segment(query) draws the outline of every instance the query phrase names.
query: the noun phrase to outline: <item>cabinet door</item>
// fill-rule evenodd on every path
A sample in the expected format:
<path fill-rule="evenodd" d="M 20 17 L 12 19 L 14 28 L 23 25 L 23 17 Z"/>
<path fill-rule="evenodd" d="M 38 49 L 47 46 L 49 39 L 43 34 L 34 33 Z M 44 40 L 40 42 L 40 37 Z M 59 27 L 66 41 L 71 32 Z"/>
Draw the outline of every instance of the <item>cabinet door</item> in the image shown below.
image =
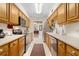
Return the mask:
<path fill-rule="evenodd" d="M 48 41 L 49 37 L 47 33 L 46 34 L 46 40 L 45 38 L 46 42 L 46 43 L 49 49 L 49 39 Z"/>
<path fill-rule="evenodd" d="M 79 50 L 76 49 L 68 45 L 66 45 L 66 55 L 69 56 L 79 56 Z"/>
<path fill-rule="evenodd" d="M 58 16 L 58 11 L 56 9 L 52 16 L 52 20 L 57 20 Z"/>
<path fill-rule="evenodd" d="M 5 18 L 6 20 L 6 3 L 0 3 L 0 18 Z"/>
<path fill-rule="evenodd" d="M 58 15 L 57 22 L 60 24 L 66 22 L 66 4 L 62 4 L 58 7 L 57 11 L 58 9 Z"/>
<path fill-rule="evenodd" d="M 67 6 L 67 19 L 68 21 L 78 18 L 78 4 L 76 3 L 68 3 Z"/>
<path fill-rule="evenodd" d="M 47 45 L 49 49 L 49 36 L 46 32 L 45 35 L 45 42 Z"/>
<path fill-rule="evenodd" d="M 49 34 L 48 36 L 48 44 L 49 50 L 51 47 L 51 38 Z"/>
<path fill-rule="evenodd" d="M 48 26 L 51 27 L 51 19 L 49 17 L 48 22 Z"/>
<path fill-rule="evenodd" d="M 25 20 L 26 20 L 26 26 L 29 27 L 30 27 L 30 21 L 27 17 Z"/>
<path fill-rule="evenodd" d="M 7 53 L 2 53 L 0 56 L 8 56 Z"/>
<path fill-rule="evenodd" d="M 3 46 L 0 46 L 0 56 L 8 56 L 9 52 L 9 45 L 7 44 Z"/>
<path fill-rule="evenodd" d="M 9 55 L 12 56 L 18 56 L 18 40 L 15 41 L 10 43 L 10 51 Z"/>
<path fill-rule="evenodd" d="M 19 11 L 15 4 L 10 4 L 10 22 L 14 24 L 14 25 L 18 25 L 19 23 L 18 19 L 19 15 L 18 17 L 19 14 Z"/>
<path fill-rule="evenodd" d="M 62 42 L 58 40 L 58 56 L 65 56 L 65 43 Z"/>
<path fill-rule="evenodd" d="M 9 11 L 8 13 L 9 9 L 9 4 L 7 3 L 0 3 L 0 23 L 7 23 L 8 22 L 8 18 L 9 16 L 8 17 Z"/>
<path fill-rule="evenodd" d="M 25 38 L 23 37 L 19 39 L 19 55 L 22 56 L 25 50 Z"/>
<path fill-rule="evenodd" d="M 50 35 L 51 41 L 51 49 L 50 50 L 52 55 L 55 56 L 53 55 L 57 56 L 57 39 L 56 39 L 51 36 Z"/>

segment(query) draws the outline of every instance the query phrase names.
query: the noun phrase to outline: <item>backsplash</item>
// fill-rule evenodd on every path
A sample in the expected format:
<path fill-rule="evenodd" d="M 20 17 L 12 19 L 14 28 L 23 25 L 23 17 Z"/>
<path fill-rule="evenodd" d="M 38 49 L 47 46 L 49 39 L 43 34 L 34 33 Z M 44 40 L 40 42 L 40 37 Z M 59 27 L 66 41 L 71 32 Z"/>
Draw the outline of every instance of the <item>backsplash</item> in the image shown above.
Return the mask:
<path fill-rule="evenodd" d="M 3 23 L 0 23 L 0 29 L 2 28 L 4 28 L 2 29 L 7 28 L 7 24 Z"/>
<path fill-rule="evenodd" d="M 79 22 L 74 22 L 76 23 L 72 23 L 65 25 L 66 31 L 67 33 L 75 31 L 78 31 L 79 29 Z"/>
<path fill-rule="evenodd" d="M 12 29 L 8 29 L 7 26 L 8 25 L 4 23 L 0 23 L 0 29 L 3 29 L 3 32 L 7 34 L 11 34 L 12 33 Z"/>
<path fill-rule="evenodd" d="M 7 24 L 3 23 L 0 23 L 0 29 L 3 29 L 5 32 L 8 28 L 7 27 Z"/>

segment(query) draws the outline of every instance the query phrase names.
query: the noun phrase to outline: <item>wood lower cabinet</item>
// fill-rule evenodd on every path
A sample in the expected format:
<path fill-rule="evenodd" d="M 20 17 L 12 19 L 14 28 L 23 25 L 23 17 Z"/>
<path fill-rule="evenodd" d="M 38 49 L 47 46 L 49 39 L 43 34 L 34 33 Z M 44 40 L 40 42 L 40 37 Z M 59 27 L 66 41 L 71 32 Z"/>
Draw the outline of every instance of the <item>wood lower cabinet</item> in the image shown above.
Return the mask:
<path fill-rule="evenodd" d="M 59 40 L 58 41 L 58 56 L 79 56 L 79 50 L 63 42 Z"/>
<path fill-rule="evenodd" d="M 22 56 L 25 50 L 25 38 L 23 37 L 19 39 L 19 55 Z"/>
<path fill-rule="evenodd" d="M 50 47 L 51 43 L 50 38 L 48 34 L 46 32 L 45 35 L 45 39 L 44 40 L 50 50 L 51 45 Z"/>
<path fill-rule="evenodd" d="M 66 43 L 50 35 L 46 33 L 43 35 L 45 35 L 44 38 L 45 42 L 50 50 L 51 53 L 54 57 L 54 55 L 57 56 L 55 55 L 60 56 L 79 56 L 79 50 L 70 45 L 69 45 Z M 55 42 L 56 42 L 56 43 L 55 44 Z"/>
<path fill-rule="evenodd" d="M 79 56 L 79 50 L 76 49 L 68 45 L 66 45 L 66 56 Z"/>
<path fill-rule="evenodd" d="M 57 41 L 54 37 L 50 36 L 51 45 L 49 46 L 51 46 L 50 50 L 52 55 L 55 55 L 56 57 L 57 53 Z"/>
<path fill-rule="evenodd" d="M 51 47 L 51 38 L 48 34 L 48 46 L 50 50 Z"/>
<path fill-rule="evenodd" d="M 24 36 L 20 38 L 8 43 L 4 45 L 0 46 L 0 56 L 22 56 L 24 54 L 26 46 L 25 48 L 25 37 Z"/>
<path fill-rule="evenodd" d="M 6 45 L 0 46 L 0 56 L 8 56 L 9 52 L 8 54 L 9 50 L 9 45 L 7 43 Z"/>
<path fill-rule="evenodd" d="M 18 40 L 11 42 L 10 45 L 10 50 L 9 55 L 12 56 L 18 56 Z"/>
<path fill-rule="evenodd" d="M 58 56 L 65 56 L 65 51 L 66 47 L 65 49 L 65 43 L 63 43 L 63 42 L 58 40 Z"/>

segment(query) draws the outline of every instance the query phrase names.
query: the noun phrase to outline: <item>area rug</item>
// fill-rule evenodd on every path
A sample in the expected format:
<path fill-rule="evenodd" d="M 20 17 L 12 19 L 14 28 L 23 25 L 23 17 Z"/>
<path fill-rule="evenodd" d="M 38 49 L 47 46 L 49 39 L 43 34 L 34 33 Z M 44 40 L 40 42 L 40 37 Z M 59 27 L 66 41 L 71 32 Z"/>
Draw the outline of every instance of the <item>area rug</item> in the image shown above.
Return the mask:
<path fill-rule="evenodd" d="M 35 44 L 33 48 L 30 56 L 45 56 L 45 54 L 43 44 Z"/>

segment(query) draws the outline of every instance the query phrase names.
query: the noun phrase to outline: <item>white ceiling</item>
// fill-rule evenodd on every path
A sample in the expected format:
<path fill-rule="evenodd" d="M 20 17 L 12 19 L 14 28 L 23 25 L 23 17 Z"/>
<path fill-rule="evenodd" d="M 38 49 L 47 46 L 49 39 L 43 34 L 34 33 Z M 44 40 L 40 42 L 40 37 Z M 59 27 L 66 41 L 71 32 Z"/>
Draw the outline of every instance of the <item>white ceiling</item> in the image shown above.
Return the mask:
<path fill-rule="evenodd" d="M 46 20 L 49 15 L 53 9 L 53 11 L 56 9 L 59 4 L 57 3 L 43 3 L 42 9 L 42 13 L 41 14 L 37 14 L 36 11 L 34 3 L 19 3 L 21 4 L 23 8 L 26 12 L 28 15 L 31 21 L 32 20 L 38 20 L 38 21 L 42 20 Z"/>

